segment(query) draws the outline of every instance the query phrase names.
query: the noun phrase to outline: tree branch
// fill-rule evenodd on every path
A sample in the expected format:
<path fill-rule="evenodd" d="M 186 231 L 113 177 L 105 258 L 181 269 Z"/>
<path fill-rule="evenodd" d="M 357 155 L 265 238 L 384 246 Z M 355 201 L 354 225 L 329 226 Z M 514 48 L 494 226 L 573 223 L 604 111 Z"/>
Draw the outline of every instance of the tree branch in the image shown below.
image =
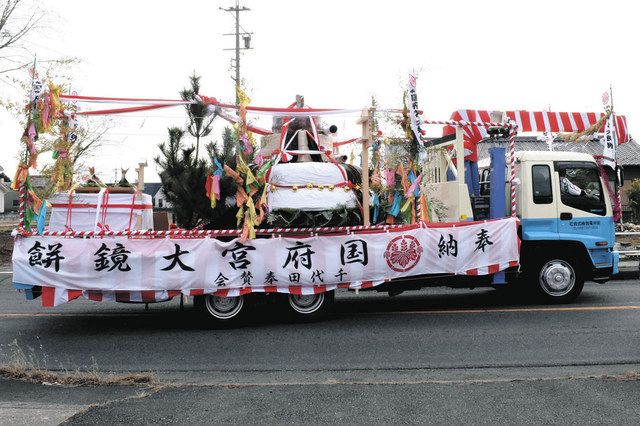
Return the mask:
<path fill-rule="evenodd" d="M 43 11 L 38 9 L 34 10 L 28 17 L 25 23 L 21 25 L 14 31 L 9 28 L 11 23 L 15 23 L 19 21 L 21 17 L 14 15 L 20 11 L 19 7 L 23 0 L 8 0 L 0 16 L 0 50 L 10 47 L 17 47 L 16 44 L 26 36 L 38 27 L 45 15 Z"/>

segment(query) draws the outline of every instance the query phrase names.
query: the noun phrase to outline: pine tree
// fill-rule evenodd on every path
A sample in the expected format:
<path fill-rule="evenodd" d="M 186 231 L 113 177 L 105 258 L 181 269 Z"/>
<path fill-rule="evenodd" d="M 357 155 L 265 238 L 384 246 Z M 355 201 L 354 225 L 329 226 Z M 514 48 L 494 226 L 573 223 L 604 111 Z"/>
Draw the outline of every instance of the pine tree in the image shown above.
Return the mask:
<path fill-rule="evenodd" d="M 164 194 L 173 207 L 176 217 L 177 225 L 183 228 L 191 229 L 204 222 L 209 215 L 207 210 L 211 210 L 205 192 L 205 184 L 207 173 L 207 165 L 205 161 L 196 159 L 193 147 L 184 148 L 182 141 L 185 132 L 178 128 L 168 128 L 169 138 L 168 143 L 161 143 L 159 147 L 162 155 L 155 158 L 156 164 L 161 168 L 160 177 Z"/>
<path fill-rule="evenodd" d="M 223 144 L 222 157 L 228 161 L 235 157 L 238 144 L 238 140 L 236 136 L 234 131 L 229 127 L 225 127 L 223 131 L 222 138 Z"/>
<path fill-rule="evenodd" d="M 237 209 L 234 198 L 237 188 L 233 179 L 225 175 L 221 179 L 220 185 L 221 191 L 221 198 L 215 209 L 211 209 L 210 201 L 206 194 L 205 186 L 207 175 L 212 172 L 213 166 L 211 162 L 195 158 L 193 147 L 184 148 L 182 140 L 185 134 L 184 130 L 175 127 L 168 129 L 169 138 L 168 142 L 159 144 L 161 155 L 154 159 L 159 168 L 163 191 L 168 201 L 173 207 L 178 226 L 189 230 L 201 224 L 206 229 L 231 229 L 236 228 L 236 217 Z M 207 144 L 206 148 L 210 158 L 215 158 L 222 164 L 226 164 L 233 169 L 235 168 L 235 147 L 238 143 L 233 134 L 230 130 L 223 133 L 223 148 L 221 153 L 216 144 L 212 143 Z"/>
<path fill-rule="evenodd" d="M 186 128 L 188 133 L 196 139 L 195 158 L 199 158 L 199 151 L 200 139 L 207 136 L 211 133 L 213 120 L 215 119 L 215 113 L 207 118 L 207 107 L 201 103 L 192 103 L 185 106 L 189 121 Z M 196 96 L 200 94 L 200 77 L 194 71 L 193 75 L 189 77 L 190 88 L 186 88 L 181 91 L 180 95 L 183 100 L 195 100 Z"/>
<path fill-rule="evenodd" d="M 222 134 L 222 145 L 221 149 L 219 143 L 211 142 L 205 146 L 208 152 L 209 158 L 215 158 L 222 164 L 235 164 L 235 157 L 238 146 L 238 140 L 233 130 L 229 127 L 225 127 Z"/>

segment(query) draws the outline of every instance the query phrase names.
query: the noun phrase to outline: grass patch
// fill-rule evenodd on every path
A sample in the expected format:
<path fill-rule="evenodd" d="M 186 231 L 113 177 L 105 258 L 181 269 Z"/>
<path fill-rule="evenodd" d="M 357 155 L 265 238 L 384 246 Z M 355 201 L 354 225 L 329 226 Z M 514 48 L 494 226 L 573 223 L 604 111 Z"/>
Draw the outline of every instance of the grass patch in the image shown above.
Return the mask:
<path fill-rule="evenodd" d="M 157 386 L 159 383 L 156 376 L 150 373 L 107 373 L 99 371 L 97 363 L 92 356 L 92 366 L 87 369 L 69 369 L 62 366 L 56 370 L 48 368 L 48 358 L 40 344 L 39 351 L 29 345 L 24 349 L 15 340 L 9 344 L 0 347 L 0 377 L 33 382 L 47 385 L 70 386 L 119 386 L 140 385 Z"/>
<path fill-rule="evenodd" d="M 157 385 L 158 381 L 154 375 L 146 373 L 132 373 L 122 374 L 75 370 L 71 372 L 67 371 L 54 371 L 8 364 L 0 364 L 0 376 L 7 378 L 27 381 L 49 385 L 72 386 L 111 386 L 148 385 Z"/>
<path fill-rule="evenodd" d="M 640 372 L 638 371 L 630 371 L 617 375 L 605 376 L 606 379 L 624 381 L 640 381 Z"/>

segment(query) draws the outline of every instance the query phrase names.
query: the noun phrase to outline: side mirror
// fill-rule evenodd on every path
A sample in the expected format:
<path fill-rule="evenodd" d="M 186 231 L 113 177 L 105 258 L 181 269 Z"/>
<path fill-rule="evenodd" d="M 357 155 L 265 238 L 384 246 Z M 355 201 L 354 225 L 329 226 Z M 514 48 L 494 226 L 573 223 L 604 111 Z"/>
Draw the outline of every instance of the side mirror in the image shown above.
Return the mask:
<path fill-rule="evenodd" d="M 616 166 L 616 180 L 618 187 L 622 187 L 624 184 L 624 172 L 623 167 L 619 166 Z"/>

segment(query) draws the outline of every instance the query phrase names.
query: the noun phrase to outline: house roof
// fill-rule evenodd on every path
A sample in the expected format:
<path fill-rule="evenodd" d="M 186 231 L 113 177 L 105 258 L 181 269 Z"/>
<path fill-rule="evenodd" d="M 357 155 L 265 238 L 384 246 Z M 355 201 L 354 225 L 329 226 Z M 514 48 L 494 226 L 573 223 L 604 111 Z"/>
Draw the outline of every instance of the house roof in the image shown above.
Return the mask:
<path fill-rule="evenodd" d="M 145 183 L 143 193 L 150 195 L 151 197 L 155 197 L 159 191 L 162 187 L 162 183 L 158 182 L 153 182 L 149 183 Z"/>
<path fill-rule="evenodd" d="M 622 166 L 640 166 L 640 144 L 632 139 L 629 142 L 616 146 L 616 155 L 618 164 Z M 573 152 L 582 152 L 593 155 L 602 155 L 603 151 L 603 146 L 596 140 L 584 142 L 565 142 L 555 141 L 553 145 L 554 151 Z M 516 137 L 515 143 L 516 151 L 549 151 L 546 142 L 540 141 L 534 136 L 524 136 L 520 137 Z M 486 139 L 477 145 L 478 149 L 478 159 L 480 160 L 489 157 L 489 148 L 494 147 L 508 147 L 508 138 L 498 138 L 496 139 Z"/>
<path fill-rule="evenodd" d="M 0 191 L 4 194 L 11 192 L 13 192 L 13 189 L 11 189 L 11 178 L 7 175 L 4 173 L 4 169 L 0 166 Z"/>
<path fill-rule="evenodd" d="M 0 166 L 0 182 L 11 183 L 11 178 L 7 175 L 4 172 L 4 170 L 2 166 Z"/>
<path fill-rule="evenodd" d="M 4 182 L 0 179 L 0 193 L 1 193 L 5 194 L 10 192 L 13 191 L 10 187 L 9 184 Z"/>

